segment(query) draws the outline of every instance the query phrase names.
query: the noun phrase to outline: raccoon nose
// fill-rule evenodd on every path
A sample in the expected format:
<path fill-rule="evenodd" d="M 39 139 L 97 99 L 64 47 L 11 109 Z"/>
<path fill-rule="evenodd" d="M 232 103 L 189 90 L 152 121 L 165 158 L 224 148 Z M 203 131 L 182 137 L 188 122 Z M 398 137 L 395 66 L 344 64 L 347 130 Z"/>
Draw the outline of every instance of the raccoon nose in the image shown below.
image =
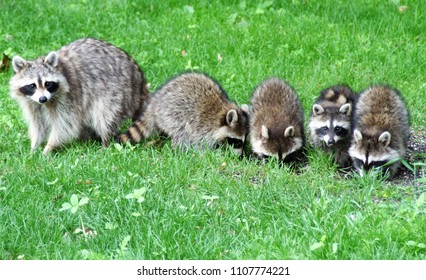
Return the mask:
<path fill-rule="evenodd" d="M 47 97 L 46 96 L 42 96 L 39 98 L 39 102 L 42 103 L 48 102 L 47 101 Z"/>
<path fill-rule="evenodd" d="M 335 144 L 335 141 L 333 139 L 329 139 L 327 143 L 328 146 L 331 146 Z"/>
<path fill-rule="evenodd" d="M 364 171 L 367 172 L 370 170 L 370 165 L 364 164 L 363 167 Z"/>

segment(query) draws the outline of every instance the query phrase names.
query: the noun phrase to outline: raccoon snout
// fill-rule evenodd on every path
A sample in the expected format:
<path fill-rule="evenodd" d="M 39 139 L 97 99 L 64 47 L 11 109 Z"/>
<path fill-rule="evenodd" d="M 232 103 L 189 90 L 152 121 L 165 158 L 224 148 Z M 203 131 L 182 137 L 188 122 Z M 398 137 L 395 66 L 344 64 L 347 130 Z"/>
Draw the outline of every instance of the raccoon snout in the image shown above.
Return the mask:
<path fill-rule="evenodd" d="M 334 145 L 335 143 L 336 142 L 332 139 L 329 139 L 327 142 L 327 146 L 329 146 L 329 147 Z"/>
<path fill-rule="evenodd" d="M 47 97 L 45 96 L 41 96 L 39 99 L 40 104 L 41 103 L 44 103 L 48 101 Z"/>

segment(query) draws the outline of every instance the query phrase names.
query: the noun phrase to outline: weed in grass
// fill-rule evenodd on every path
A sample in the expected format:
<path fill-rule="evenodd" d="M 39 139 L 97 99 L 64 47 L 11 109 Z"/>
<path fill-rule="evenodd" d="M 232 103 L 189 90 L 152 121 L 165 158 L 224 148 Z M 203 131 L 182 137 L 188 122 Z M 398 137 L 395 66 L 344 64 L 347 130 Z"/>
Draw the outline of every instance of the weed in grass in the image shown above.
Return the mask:
<path fill-rule="evenodd" d="M 125 236 L 120 244 L 119 248 L 116 249 L 115 254 L 113 258 L 116 259 L 118 259 L 124 257 L 128 249 L 128 244 L 130 241 L 132 236 L 128 235 L 126 236 Z"/>
<path fill-rule="evenodd" d="M 71 214 L 75 214 L 78 212 L 80 224 L 81 224 L 81 228 L 78 228 L 74 230 L 74 234 L 82 233 L 85 238 L 92 235 L 96 235 L 96 231 L 86 228 L 83 222 L 82 216 L 80 211 L 81 207 L 89 202 L 89 198 L 85 197 L 78 199 L 78 195 L 74 194 L 72 196 L 71 194 L 70 202 L 64 202 L 61 209 L 58 210 L 61 211 L 65 211 L 69 210 Z M 50 183 L 47 183 L 47 185 L 52 185 L 56 183 L 58 179 L 54 179 L 56 180 Z"/>
<path fill-rule="evenodd" d="M 141 204 L 144 200 L 145 202 L 145 197 L 143 196 L 147 190 L 147 188 L 143 187 L 142 188 L 133 190 L 133 193 L 130 193 L 125 196 L 126 199 L 135 199 L 138 204 Z M 138 216 L 142 215 L 142 208 L 141 211 L 132 213 L 132 216 L 138 217 Z M 138 176 L 138 174 L 134 174 L 134 175 L 130 172 L 129 171 L 129 176 Z"/>

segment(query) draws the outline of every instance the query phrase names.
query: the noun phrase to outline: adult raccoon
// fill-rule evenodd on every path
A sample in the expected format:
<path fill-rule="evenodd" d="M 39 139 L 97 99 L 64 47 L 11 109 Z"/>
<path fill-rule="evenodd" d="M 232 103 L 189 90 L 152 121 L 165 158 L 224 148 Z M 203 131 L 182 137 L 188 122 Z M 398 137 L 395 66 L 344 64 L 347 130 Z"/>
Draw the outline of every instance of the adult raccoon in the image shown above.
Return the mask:
<path fill-rule="evenodd" d="M 45 139 L 48 134 L 48 140 L 43 152 L 45 154 L 58 147 L 72 140 L 92 135 L 102 140 L 103 146 L 107 146 L 111 137 L 116 134 L 124 118 L 131 118 L 136 119 L 140 114 L 148 95 L 147 83 L 143 73 L 135 61 L 124 51 L 106 42 L 91 38 L 82 38 L 44 56 L 32 61 L 27 61 L 16 55 L 12 61 L 14 75 L 10 80 L 11 97 L 18 102 L 29 125 L 29 134 L 31 141 L 31 149 L 35 150 Z"/>

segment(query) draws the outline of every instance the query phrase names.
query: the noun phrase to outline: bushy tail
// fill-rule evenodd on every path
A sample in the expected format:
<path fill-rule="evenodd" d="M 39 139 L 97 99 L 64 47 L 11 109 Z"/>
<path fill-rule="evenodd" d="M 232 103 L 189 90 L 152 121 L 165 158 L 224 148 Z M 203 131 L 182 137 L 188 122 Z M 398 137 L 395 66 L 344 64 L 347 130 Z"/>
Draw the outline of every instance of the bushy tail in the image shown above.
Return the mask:
<path fill-rule="evenodd" d="M 153 133 L 154 129 L 154 123 L 147 120 L 146 114 L 142 114 L 130 127 L 129 129 L 120 135 L 116 138 L 116 142 L 124 144 L 128 142 L 132 144 L 136 144 L 140 142 L 144 139 L 148 137 Z"/>

